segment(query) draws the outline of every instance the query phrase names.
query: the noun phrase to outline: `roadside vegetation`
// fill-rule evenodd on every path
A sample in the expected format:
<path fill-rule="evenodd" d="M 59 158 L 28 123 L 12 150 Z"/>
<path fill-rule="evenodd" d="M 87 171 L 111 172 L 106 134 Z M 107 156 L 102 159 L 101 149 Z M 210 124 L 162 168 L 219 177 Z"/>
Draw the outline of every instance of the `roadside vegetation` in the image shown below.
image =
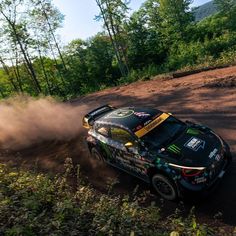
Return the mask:
<path fill-rule="evenodd" d="M 40 235 L 128 235 L 132 236 L 139 235 L 171 235 L 175 236 L 182 235 L 208 235 L 214 232 L 204 225 L 199 224 L 191 212 L 188 217 L 183 218 L 176 214 L 170 216 L 165 219 L 161 218 L 159 208 L 153 204 L 149 206 L 140 206 L 140 202 L 144 201 L 145 195 L 137 197 L 135 193 L 124 196 L 118 196 L 112 193 L 112 181 L 108 188 L 108 194 L 103 194 L 99 193 L 81 179 L 79 166 L 75 170 L 72 165 L 71 159 L 67 158 L 65 165 L 65 174 L 54 177 L 24 170 L 10 168 L 0 163 L 0 235 L 23 235 L 25 236 Z M 77 186 L 70 186 L 67 181 L 73 177 L 76 178 Z"/>
<path fill-rule="evenodd" d="M 64 17 L 54 5 L 51 0 L 3 0 L 0 4 L 0 20 L 2 27 L 0 34 L 0 97 L 7 97 L 16 93 L 27 93 L 34 97 L 40 94 L 56 96 L 66 100 L 78 96 L 108 87 L 140 80 L 147 80 L 158 74 L 167 73 L 178 70 L 186 70 L 210 66 L 216 66 L 235 63 L 236 54 L 236 10 L 235 1 L 214 0 L 219 12 L 198 22 L 195 21 L 193 12 L 190 8 L 191 0 L 148 0 L 141 6 L 139 10 L 130 14 L 128 1 L 120 0 L 95 0 L 100 10 L 95 19 L 104 23 L 104 31 L 86 40 L 76 39 L 63 48 L 56 34 L 58 28 L 62 25 Z"/>
<path fill-rule="evenodd" d="M 64 17 L 54 5 L 51 0 L 1 0 L 0 5 L 0 98 L 6 98 L 14 95 L 25 94 L 32 96 L 51 96 L 66 100 L 109 87 L 141 80 L 148 80 L 153 76 L 179 70 L 183 71 L 210 66 L 217 66 L 234 63 L 236 59 L 236 10 L 235 1 L 215 0 L 219 10 L 217 14 L 206 18 L 199 22 L 195 21 L 190 6 L 191 0 L 147 0 L 138 11 L 130 14 L 128 1 L 122 0 L 95 0 L 100 10 L 95 19 L 104 23 L 104 31 L 86 40 L 78 39 L 74 40 L 63 47 L 56 32 L 62 25 Z M 160 213 L 160 208 L 153 203 L 149 204 L 144 204 L 147 192 L 137 196 L 135 192 L 125 196 L 118 196 L 112 193 L 112 186 L 108 186 L 108 192 L 104 194 L 98 192 L 81 178 L 79 167 L 75 169 L 68 158 L 64 175 L 52 176 L 21 169 L 15 169 L 0 163 L 0 235 L 22 235 L 26 236 L 41 235 L 167 235 L 175 236 L 182 235 L 203 235 L 215 234 L 205 225 L 199 224 L 191 211 L 188 218 L 175 214 L 163 219 Z M 71 177 L 76 184 L 70 185 Z"/>

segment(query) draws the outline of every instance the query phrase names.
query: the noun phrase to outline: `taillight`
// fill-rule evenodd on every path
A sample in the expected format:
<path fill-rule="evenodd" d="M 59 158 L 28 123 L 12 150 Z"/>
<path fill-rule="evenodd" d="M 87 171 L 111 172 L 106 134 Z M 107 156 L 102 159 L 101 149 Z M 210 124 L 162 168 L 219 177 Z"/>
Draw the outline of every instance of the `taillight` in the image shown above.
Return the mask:
<path fill-rule="evenodd" d="M 203 171 L 204 170 L 192 169 L 182 169 L 182 172 L 183 176 L 187 177 L 191 177 L 200 175 Z"/>

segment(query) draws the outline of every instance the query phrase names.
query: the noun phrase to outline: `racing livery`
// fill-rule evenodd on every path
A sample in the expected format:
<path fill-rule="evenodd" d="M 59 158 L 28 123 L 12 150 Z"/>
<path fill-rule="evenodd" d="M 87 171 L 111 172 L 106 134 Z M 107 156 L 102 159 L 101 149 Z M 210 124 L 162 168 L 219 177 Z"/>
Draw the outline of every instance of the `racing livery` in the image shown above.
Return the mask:
<path fill-rule="evenodd" d="M 229 147 L 226 142 L 209 128 L 203 125 L 193 123 L 188 121 L 184 122 L 179 120 L 169 113 L 150 108 L 141 108 L 135 107 L 115 108 L 109 105 L 105 105 L 94 110 L 83 117 L 83 126 L 89 130 L 87 140 L 88 147 L 92 156 L 143 180 L 152 185 L 156 192 L 164 198 L 170 200 L 174 200 L 182 195 L 183 190 L 189 190 L 199 192 L 207 190 L 217 182 L 224 174 L 227 167 L 232 159 Z"/>

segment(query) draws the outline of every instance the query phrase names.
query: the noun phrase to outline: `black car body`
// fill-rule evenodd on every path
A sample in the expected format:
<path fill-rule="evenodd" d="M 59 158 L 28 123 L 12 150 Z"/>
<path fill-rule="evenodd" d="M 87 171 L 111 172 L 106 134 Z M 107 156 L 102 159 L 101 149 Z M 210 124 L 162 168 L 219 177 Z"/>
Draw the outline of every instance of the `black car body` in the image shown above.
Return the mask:
<path fill-rule="evenodd" d="M 173 200 L 180 196 L 184 189 L 198 192 L 208 189 L 220 178 L 224 175 L 226 168 L 231 160 L 231 156 L 229 147 L 222 138 L 217 135 L 208 127 L 194 123 L 181 121 L 170 114 L 151 108 L 140 108 L 134 107 L 114 108 L 109 105 L 105 105 L 94 110 L 87 114 L 83 119 L 83 126 L 89 129 L 87 140 L 88 146 L 92 156 L 143 180 L 148 183 L 152 184 L 155 190 L 164 198 L 169 200 Z"/>

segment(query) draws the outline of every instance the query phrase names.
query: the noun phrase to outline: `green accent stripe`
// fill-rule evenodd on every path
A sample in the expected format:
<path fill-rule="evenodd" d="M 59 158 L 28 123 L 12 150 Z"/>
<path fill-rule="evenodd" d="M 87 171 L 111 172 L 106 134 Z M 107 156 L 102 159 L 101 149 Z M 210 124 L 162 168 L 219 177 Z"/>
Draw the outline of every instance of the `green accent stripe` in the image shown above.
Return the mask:
<path fill-rule="evenodd" d="M 172 151 L 173 149 L 175 152 L 179 152 L 179 150 L 172 146 L 173 147 L 170 147 Z"/>
<path fill-rule="evenodd" d="M 178 152 L 174 150 L 170 149 L 171 152 L 178 154 Z"/>
<path fill-rule="evenodd" d="M 173 152 L 178 154 L 180 152 L 174 149 L 172 148 L 174 147 L 170 147 L 167 149 Z"/>
<path fill-rule="evenodd" d="M 195 129 L 188 129 L 187 131 L 187 135 L 188 134 L 196 135 L 199 134 L 199 131 Z"/>
<path fill-rule="evenodd" d="M 169 150 L 177 154 L 181 153 L 180 152 L 180 148 L 177 146 L 173 144 L 169 146 L 168 149 Z"/>
<path fill-rule="evenodd" d="M 173 147 L 174 148 L 179 151 L 180 151 L 180 148 L 174 144 L 172 145 Z"/>

